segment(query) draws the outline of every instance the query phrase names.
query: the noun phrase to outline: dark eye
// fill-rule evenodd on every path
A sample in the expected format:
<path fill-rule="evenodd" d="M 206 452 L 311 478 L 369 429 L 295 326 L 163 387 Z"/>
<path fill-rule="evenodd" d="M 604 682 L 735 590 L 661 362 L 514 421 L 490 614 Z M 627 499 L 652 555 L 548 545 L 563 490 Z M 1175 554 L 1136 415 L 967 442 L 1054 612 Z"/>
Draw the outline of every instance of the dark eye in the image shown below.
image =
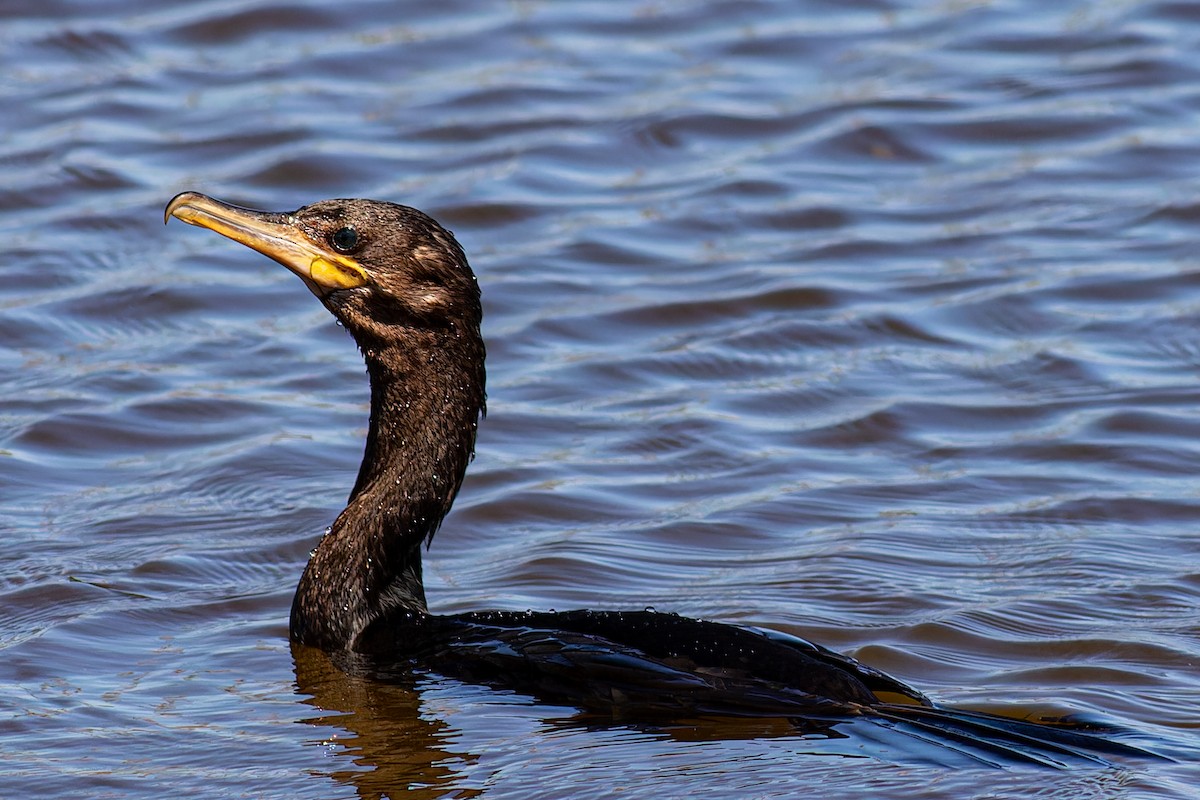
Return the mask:
<path fill-rule="evenodd" d="M 348 252 L 354 249 L 358 241 L 357 233 L 353 227 L 347 226 L 341 228 L 334 232 L 330 238 L 331 243 L 335 249 L 341 252 Z"/>

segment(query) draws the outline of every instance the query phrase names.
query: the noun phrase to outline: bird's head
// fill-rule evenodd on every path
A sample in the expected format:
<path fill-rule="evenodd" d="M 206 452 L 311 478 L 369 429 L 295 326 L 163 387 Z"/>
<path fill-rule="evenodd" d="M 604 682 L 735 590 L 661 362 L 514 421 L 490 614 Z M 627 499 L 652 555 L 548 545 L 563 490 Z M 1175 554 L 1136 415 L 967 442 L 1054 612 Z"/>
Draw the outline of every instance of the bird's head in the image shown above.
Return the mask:
<path fill-rule="evenodd" d="M 449 231 L 418 209 L 387 202 L 357 199 L 324 200 L 290 212 L 264 212 L 231 205 L 195 192 L 185 192 L 172 199 L 165 209 L 164 221 L 173 216 L 189 224 L 208 228 L 274 259 L 300 277 L 308 287 L 347 328 L 365 350 L 398 338 L 397 329 L 448 330 L 477 335 L 482 315 L 478 285 L 462 249 Z"/>

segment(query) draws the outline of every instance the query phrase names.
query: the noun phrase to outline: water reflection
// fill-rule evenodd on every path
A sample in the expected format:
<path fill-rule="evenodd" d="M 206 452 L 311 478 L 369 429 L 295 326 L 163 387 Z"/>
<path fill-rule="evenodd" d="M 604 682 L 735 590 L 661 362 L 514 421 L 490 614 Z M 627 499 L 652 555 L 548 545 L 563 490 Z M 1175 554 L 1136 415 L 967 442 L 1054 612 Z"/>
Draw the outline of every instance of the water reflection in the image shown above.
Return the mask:
<path fill-rule="evenodd" d="M 447 788 L 464 775 L 452 766 L 456 760 L 474 761 L 472 754 L 446 749 L 452 731 L 447 723 L 422 711 L 421 695 L 412 684 L 382 683 L 348 673 L 338 668 L 324 652 L 303 646 L 293 646 L 293 655 L 299 692 L 310 696 L 305 702 L 323 713 L 304 721 L 324 729 L 335 727 L 345 731 L 346 735 L 335 735 L 323 743 L 330 746 L 336 741 L 336 766 L 328 773 L 334 780 L 354 787 L 360 798 L 386 798 L 401 786 L 406 796 L 419 799 L 445 797 Z M 470 797 L 479 793 L 460 790 L 455 796 Z M 344 763 L 345 756 L 353 762 L 354 769 Z"/>
<path fill-rule="evenodd" d="M 438 686 L 413 675 L 407 681 L 395 675 L 385 682 L 357 673 L 354 664 L 339 664 L 325 652 L 296 645 L 292 648 L 298 691 L 308 697 L 302 701 L 322 712 L 303 721 L 323 731 L 338 731 L 321 739 L 335 761 L 327 776 L 353 788 L 359 798 L 383 798 L 402 791 L 406 797 L 423 798 L 479 796 L 478 777 L 470 777 L 482 759 L 468 744 L 469 736 L 438 715 L 462 712 L 426 695 L 438 695 Z M 535 712 L 542 743 L 566 739 L 571 747 L 593 748 L 592 734 L 615 733 L 623 746 L 636 741 L 644 751 L 659 742 L 672 746 L 740 741 L 793 740 L 796 754 L 859 758 L 870 756 L 871 736 L 851 740 L 840 728 L 852 727 L 849 722 L 833 723 L 787 719 L 702 718 L 641 725 L 550 705 L 525 706 Z M 497 699 L 511 701 L 506 709 L 523 704 L 519 696 L 497 694 Z M 499 770 L 500 766 L 484 765 L 483 773 Z M 493 736 L 497 731 L 476 731 Z M 875 732 L 882 739 L 887 732 Z"/>
<path fill-rule="evenodd" d="M 830 758 L 877 761 L 901 768 L 957 768 L 1022 764 L 996 751 L 978 747 L 961 738 L 931 736 L 929 731 L 870 719 L 834 719 L 707 717 L 649 722 L 629 720 L 533 700 L 522 695 L 420 674 L 390 673 L 385 681 L 363 671 L 371 668 L 351 656 L 334 658 L 316 649 L 293 647 L 297 685 L 306 702 L 323 713 L 303 720 L 320 729 L 334 763 L 326 774 L 364 798 L 391 797 L 400 792 L 410 797 L 472 797 L 481 794 L 489 783 L 514 769 L 524 770 L 531 759 L 530 744 L 559 768 L 579 758 L 592 765 L 607 763 L 606 752 L 615 751 L 620 759 L 681 758 L 694 765 L 718 763 L 725 774 L 727 760 L 785 755 L 794 770 L 802 771 Z M 1126 767 L 1095 762 L 1086 781 L 1102 785 L 1123 774 Z M 502 729 L 493 724 L 502 717 L 508 723 Z"/>

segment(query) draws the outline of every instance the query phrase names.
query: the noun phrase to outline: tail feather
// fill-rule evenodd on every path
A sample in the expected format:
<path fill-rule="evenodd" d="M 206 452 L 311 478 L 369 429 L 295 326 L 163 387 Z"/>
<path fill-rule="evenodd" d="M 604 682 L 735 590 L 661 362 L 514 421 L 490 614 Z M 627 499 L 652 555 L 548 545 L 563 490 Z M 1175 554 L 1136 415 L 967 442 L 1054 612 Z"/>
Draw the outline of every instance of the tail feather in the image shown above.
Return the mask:
<path fill-rule="evenodd" d="M 869 717 L 878 724 L 883 724 L 927 740 L 926 733 L 936 742 L 945 745 L 953 742 L 958 750 L 987 763 L 993 763 L 986 756 L 995 756 L 1003 761 L 1027 763 L 1062 769 L 1072 763 L 1087 762 L 1103 765 L 1111 764 L 1105 756 L 1113 755 L 1140 758 L 1165 758 L 1152 752 L 1129 744 L 1071 729 L 972 711 L 912 705 L 884 704 L 873 708 Z"/>
<path fill-rule="evenodd" d="M 933 725 L 923 720 L 882 714 L 866 719 L 874 724 L 916 740 L 937 749 L 948 750 L 985 766 L 999 768 L 1016 763 L 1042 767 L 1059 768 L 1063 766 L 1059 761 L 1038 756 L 1023 749 L 960 731 L 949 731 L 943 726 Z"/>

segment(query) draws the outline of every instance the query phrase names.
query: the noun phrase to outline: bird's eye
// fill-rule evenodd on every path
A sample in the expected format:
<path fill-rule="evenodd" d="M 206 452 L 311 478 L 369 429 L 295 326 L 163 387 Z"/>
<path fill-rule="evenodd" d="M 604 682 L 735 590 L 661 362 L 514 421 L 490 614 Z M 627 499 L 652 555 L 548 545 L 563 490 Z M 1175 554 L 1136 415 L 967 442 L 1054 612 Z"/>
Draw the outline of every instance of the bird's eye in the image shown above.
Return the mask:
<path fill-rule="evenodd" d="M 348 252 L 354 249 L 358 241 L 357 233 L 353 227 L 347 226 L 341 228 L 334 232 L 330 238 L 331 243 L 335 249 L 341 252 Z"/>

